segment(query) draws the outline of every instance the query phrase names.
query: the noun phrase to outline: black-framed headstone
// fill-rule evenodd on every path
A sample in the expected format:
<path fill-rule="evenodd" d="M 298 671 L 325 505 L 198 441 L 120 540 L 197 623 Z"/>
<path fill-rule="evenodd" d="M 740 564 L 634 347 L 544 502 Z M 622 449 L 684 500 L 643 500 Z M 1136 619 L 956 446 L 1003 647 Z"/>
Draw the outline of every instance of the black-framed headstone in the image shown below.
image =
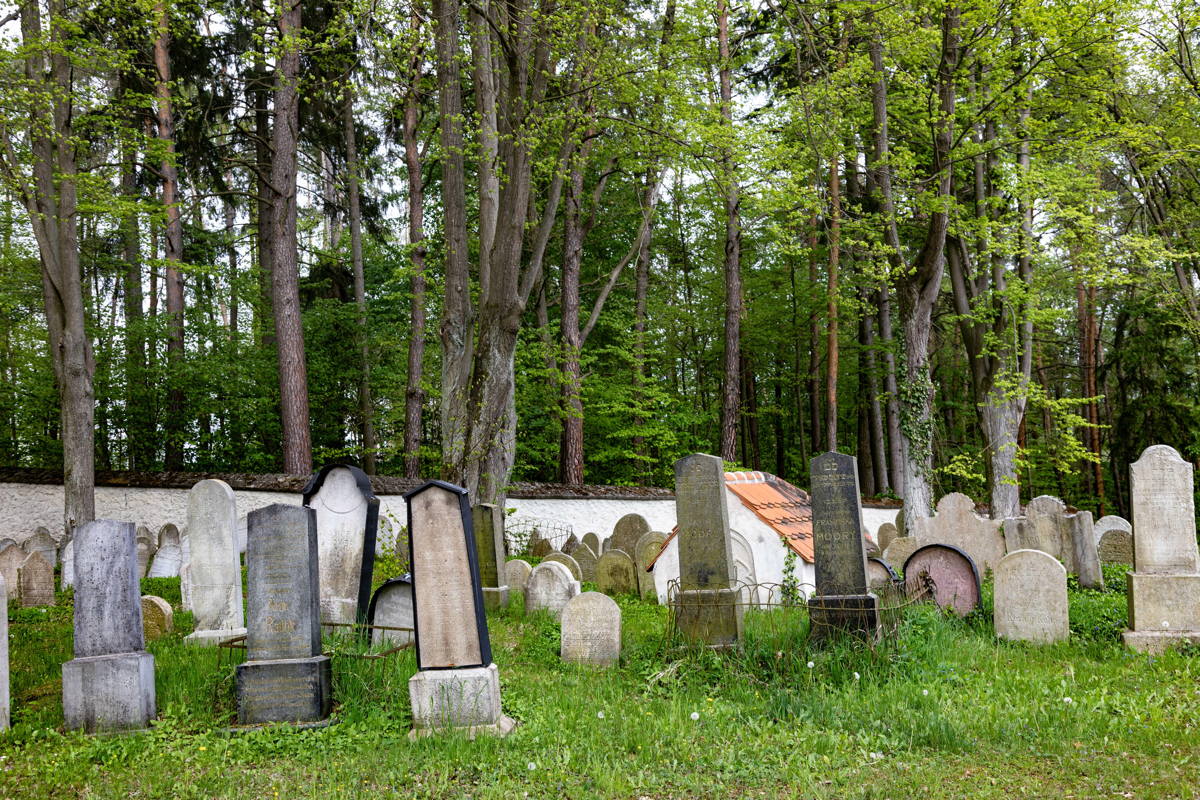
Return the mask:
<path fill-rule="evenodd" d="M 324 622 L 345 623 L 364 623 L 370 599 L 379 519 L 379 500 L 373 492 L 369 476 L 357 467 L 341 464 L 328 464 L 315 474 L 303 490 L 303 505 L 315 510 L 320 564 L 320 595 L 322 618 Z"/>

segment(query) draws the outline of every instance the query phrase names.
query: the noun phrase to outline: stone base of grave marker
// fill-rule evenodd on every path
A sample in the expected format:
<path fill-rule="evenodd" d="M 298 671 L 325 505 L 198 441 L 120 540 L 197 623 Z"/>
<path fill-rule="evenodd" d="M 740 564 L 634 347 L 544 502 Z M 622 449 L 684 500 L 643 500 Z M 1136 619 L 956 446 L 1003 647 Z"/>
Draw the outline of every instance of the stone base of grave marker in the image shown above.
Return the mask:
<path fill-rule="evenodd" d="M 846 632 L 860 634 L 874 639 L 880 632 L 880 620 L 878 602 L 878 597 L 872 593 L 860 595 L 835 595 L 817 596 L 809 599 L 808 606 L 811 625 L 810 636 L 816 640 L 835 632 Z"/>
<path fill-rule="evenodd" d="M 496 587 L 482 587 L 484 605 L 487 610 L 499 610 L 507 607 L 509 603 L 510 590 L 508 585 Z"/>
<path fill-rule="evenodd" d="M 196 631 L 184 637 L 184 642 L 193 645 L 214 647 L 224 640 L 248 635 L 245 627 L 234 629 Z"/>
<path fill-rule="evenodd" d="M 494 663 L 484 667 L 418 671 L 409 681 L 409 688 L 413 719 L 413 730 L 409 735 L 414 738 L 449 731 L 461 732 L 472 738 L 479 734 L 504 736 L 513 730 L 517 722 L 502 713 L 498 668 Z"/>
<path fill-rule="evenodd" d="M 323 655 L 309 658 L 283 659 L 248 661 L 238 666 L 236 671 L 238 718 L 240 725 L 251 725 L 278 722 L 302 723 L 322 721 L 329 717 L 332 707 L 331 661 L 329 657 Z"/>
<path fill-rule="evenodd" d="M 674 610 L 677 629 L 688 639 L 701 642 L 715 648 L 735 647 L 741 642 L 743 627 L 744 607 L 740 602 L 738 589 L 681 590 L 676 597 Z"/>
<path fill-rule="evenodd" d="M 1124 634 L 1124 642 L 1132 649 L 1144 652 L 1160 652 L 1176 645 L 1191 642 L 1200 642 L 1200 575 L 1176 574 L 1154 574 L 1130 572 L 1127 576 L 1129 629 Z"/>
<path fill-rule="evenodd" d="M 66 728 L 83 730 L 88 733 L 146 728 L 156 714 L 154 657 L 146 651 L 77 658 L 63 664 L 63 709 Z"/>

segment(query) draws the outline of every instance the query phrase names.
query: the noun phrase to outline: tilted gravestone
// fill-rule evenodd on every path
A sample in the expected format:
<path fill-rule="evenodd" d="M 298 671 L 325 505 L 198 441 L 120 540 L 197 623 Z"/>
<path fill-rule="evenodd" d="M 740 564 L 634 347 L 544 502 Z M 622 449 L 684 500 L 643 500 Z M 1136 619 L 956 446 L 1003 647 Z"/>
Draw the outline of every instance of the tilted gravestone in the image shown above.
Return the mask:
<path fill-rule="evenodd" d="M 1001 522 L 976 515 L 974 501 L 966 495 L 957 492 L 945 495 L 938 502 L 935 516 L 921 519 L 915 526 L 917 542 L 922 545 L 933 544 L 950 545 L 961 550 L 969 556 L 981 574 L 993 569 L 1006 552 L 1004 536 L 1001 530 Z"/>
<path fill-rule="evenodd" d="M 195 631 L 184 640 L 193 644 L 214 646 L 222 640 L 246 634 L 240 562 L 235 540 L 237 518 L 234 494 L 228 484 L 220 480 L 206 479 L 194 485 L 188 495 L 188 537 L 191 543 L 188 571 L 188 597 L 195 619 Z"/>
<path fill-rule="evenodd" d="M 564 542 L 560 549 L 564 554 L 571 555 L 575 549 L 579 546 L 580 542 L 574 533 L 571 533 Z"/>
<path fill-rule="evenodd" d="M 13 544 L 0 550 L 0 573 L 15 599 L 19 594 L 19 587 L 18 574 L 20 567 L 28 555 L 20 546 Z"/>
<path fill-rule="evenodd" d="M 640 537 L 635 547 L 634 559 L 639 592 L 640 596 L 644 599 L 657 601 L 658 597 L 653 572 L 646 571 L 661 550 L 667 538 L 665 533 L 651 531 Z"/>
<path fill-rule="evenodd" d="M 34 551 L 28 555 L 19 570 L 19 590 L 22 607 L 47 606 L 55 604 L 54 587 L 54 567 L 43 557 L 42 552 Z"/>
<path fill-rule="evenodd" d="M 156 578 L 163 577 L 179 577 L 183 557 L 180 534 L 178 528 L 173 524 L 168 523 L 159 530 L 159 545 L 146 576 Z"/>
<path fill-rule="evenodd" d="M 611 536 L 611 549 L 619 549 L 632 557 L 635 553 L 638 540 L 646 533 L 650 532 L 650 527 L 648 523 L 640 514 L 631 513 L 623 516 L 615 525 Z"/>
<path fill-rule="evenodd" d="M 1134 556 L 1133 570 L 1127 574 L 1129 613 L 1129 629 L 1123 634 L 1126 645 L 1138 651 L 1157 652 L 1183 642 L 1200 642 L 1200 555 L 1197 544 L 1195 523 L 1193 467 L 1168 445 L 1153 445 L 1130 467 Z"/>
<path fill-rule="evenodd" d="M 533 558 L 543 558 L 556 550 L 553 545 L 548 539 L 538 538 L 530 545 L 530 553 Z"/>
<path fill-rule="evenodd" d="M 492 659 L 470 511 L 466 489 L 434 480 L 406 494 L 414 595 L 417 673 L 410 679 L 409 688 L 415 736 L 447 729 L 464 729 L 469 736 L 479 732 L 503 735 L 512 730 L 516 723 L 502 713 L 498 670 Z"/>
<path fill-rule="evenodd" d="M 855 457 L 829 451 L 811 461 L 814 556 L 817 594 L 808 601 L 813 634 L 822 637 L 837 629 L 866 634 L 872 638 L 878 634 L 880 626 L 877 596 L 869 591 L 865 550 L 861 529 L 861 498 Z"/>
<path fill-rule="evenodd" d="M 1069 636 L 1067 572 L 1059 561 L 1043 551 L 1035 549 L 1021 549 L 1008 554 L 997 566 L 994 572 L 994 625 L 997 636 L 1003 639 L 1047 644 L 1066 640 Z"/>
<path fill-rule="evenodd" d="M 510 590 L 505 572 L 501 569 L 506 557 L 504 533 L 504 520 L 503 509 L 493 504 L 477 504 L 472 508 L 475 543 L 485 607 L 492 609 L 499 609 L 508 606 Z"/>
<path fill-rule="evenodd" d="M 510 591 L 518 594 L 524 598 L 524 593 L 532 568 L 527 561 L 520 559 L 513 559 L 506 562 L 505 567 L 505 572 Z"/>
<path fill-rule="evenodd" d="M 303 504 L 315 510 L 320 564 L 320 596 L 322 621 L 346 624 L 365 621 L 370 600 L 378 525 L 379 501 L 373 492 L 369 477 L 357 467 L 334 464 L 324 467 L 313 476 L 303 491 Z"/>
<path fill-rule="evenodd" d="M 2 576 L 0 576 L 0 731 L 10 728 L 10 687 L 8 641 L 8 595 L 7 586 Z"/>
<path fill-rule="evenodd" d="M 137 526 L 135 539 L 137 551 L 139 578 L 146 576 L 150 561 L 157 549 L 156 538 L 147 526 Z"/>
<path fill-rule="evenodd" d="M 376 646 L 385 645 L 391 647 L 406 646 L 415 642 L 414 631 L 413 587 L 411 581 L 402 578 L 388 580 L 375 591 L 368 612 L 368 624 L 372 626 L 372 644 Z"/>
<path fill-rule="evenodd" d="M 560 619 L 562 611 L 570 599 L 580 594 L 580 585 L 565 565 L 557 561 L 544 561 L 533 569 L 525 589 L 525 612 L 545 611 L 556 620 Z"/>
<path fill-rule="evenodd" d="M 173 610 L 169 602 L 160 597 L 152 595 L 142 595 L 141 600 L 144 638 L 148 641 L 155 640 L 173 632 Z"/>
<path fill-rule="evenodd" d="M 616 602 L 604 594 L 597 592 L 585 592 L 574 597 L 567 603 L 561 614 L 560 656 L 564 662 L 606 667 L 616 663 L 619 658 L 621 645 L 621 611 Z"/>
<path fill-rule="evenodd" d="M 581 572 L 581 580 L 585 582 L 595 582 L 597 577 L 596 568 L 597 568 L 598 558 L 594 551 L 585 543 L 581 543 L 575 549 L 572 555 L 579 567 Z"/>
<path fill-rule="evenodd" d="M 96 520 L 75 528 L 74 660 L 62 664 L 64 726 L 89 732 L 144 728 L 156 714 L 154 657 L 145 651 L 139 587 L 134 523 Z"/>
<path fill-rule="evenodd" d="M 22 548 L 27 555 L 38 551 L 52 568 L 56 565 L 58 557 L 58 545 L 46 527 L 38 527 L 33 535 L 26 539 L 22 544 Z"/>
<path fill-rule="evenodd" d="M 64 590 L 74 585 L 74 543 L 73 539 L 66 543 L 62 549 L 61 554 L 60 588 Z"/>
<path fill-rule="evenodd" d="M 889 522 L 884 522 L 879 528 L 876 537 L 877 542 L 881 552 L 885 552 L 892 541 L 899 537 L 897 526 L 893 523 Z"/>
<path fill-rule="evenodd" d="M 599 591 L 609 596 L 624 595 L 637 595 L 638 589 L 635 565 L 631 557 L 623 551 L 618 549 L 611 549 L 600 557 L 597 562 L 596 573 L 596 583 Z"/>
<path fill-rule="evenodd" d="M 0 551 L 10 546 L 15 546 L 20 547 L 19 543 L 10 537 L 0 537 Z"/>
<path fill-rule="evenodd" d="M 587 545 L 597 557 L 600 553 L 600 540 L 597 534 L 593 532 L 587 532 L 582 538 L 582 543 Z"/>
<path fill-rule="evenodd" d="M 1126 519 L 1113 515 L 1109 515 L 1102 518 L 1095 523 L 1094 532 L 1096 536 L 1098 556 L 1101 563 L 1109 563 L 1133 565 L 1133 538 L 1132 527 Z"/>
<path fill-rule="evenodd" d="M 906 591 L 909 597 L 916 596 L 921 589 L 928 589 L 935 604 L 940 608 L 950 611 L 964 618 L 978 607 L 982 598 L 979 570 L 967 553 L 952 545 L 935 543 L 922 546 L 910 556 L 903 565 Z"/>
<path fill-rule="evenodd" d="M 1104 583 L 1095 535 L 1093 528 L 1093 517 L 1091 511 L 1080 511 L 1067 517 L 1074 565 L 1081 586 L 1085 588 L 1104 589 Z"/>
<path fill-rule="evenodd" d="M 717 647 L 737 646 L 742 638 L 744 609 L 734 588 L 735 571 L 729 527 L 723 462 L 720 458 L 703 454 L 694 454 L 678 461 L 675 465 L 677 532 L 680 577 L 674 617 L 676 626 L 685 637 Z"/>
<path fill-rule="evenodd" d="M 550 554 L 543 559 L 543 563 L 547 561 L 551 561 L 559 563 L 566 567 L 571 573 L 574 580 L 578 581 L 582 581 L 582 572 L 580 564 L 571 556 L 562 552 L 555 552 Z"/>
<path fill-rule="evenodd" d="M 1044 495 L 1033 499 L 1026 507 L 1024 517 L 1005 521 L 1003 528 L 1007 551 L 1012 552 L 1018 549 L 1039 549 L 1060 560 L 1069 573 L 1077 575 L 1081 585 L 1087 588 L 1103 588 L 1103 578 L 1100 570 L 1090 512 L 1067 513 L 1066 505 L 1056 497 Z"/>
<path fill-rule="evenodd" d="M 308 507 L 274 504 L 248 514 L 247 568 L 248 618 L 246 645 L 247 660 L 236 668 L 237 715 L 241 724 L 253 725 L 277 722 L 323 724 L 333 707 L 330 658 L 321 653 L 319 558 L 316 511 Z"/>

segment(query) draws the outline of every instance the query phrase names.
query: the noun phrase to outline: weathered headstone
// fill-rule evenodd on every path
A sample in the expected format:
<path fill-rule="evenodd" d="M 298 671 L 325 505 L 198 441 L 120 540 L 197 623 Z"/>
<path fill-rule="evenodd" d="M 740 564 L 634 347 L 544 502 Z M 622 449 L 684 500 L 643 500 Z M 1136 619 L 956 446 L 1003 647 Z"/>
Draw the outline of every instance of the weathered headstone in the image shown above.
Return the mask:
<path fill-rule="evenodd" d="M 22 548 L 27 555 L 38 551 L 52 568 L 56 565 L 58 557 L 58 548 L 57 543 L 46 527 L 38 527 L 33 535 L 26 539 L 22 544 Z"/>
<path fill-rule="evenodd" d="M 1002 522 L 979 516 L 975 512 L 975 504 L 967 495 L 955 492 L 944 496 L 938 502 L 935 516 L 921 519 L 916 526 L 916 538 L 919 545 L 940 544 L 953 546 L 965 552 L 975 564 L 981 574 L 993 569 L 1006 552 L 1004 536 L 1000 529 Z"/>
<path fill-rule="evenodd" d="M 139 578 L 144 577 L 147 572 L 151 558 L 156 551 L 157 545 L 155 537 L 148 527 L 141 525 L 136 527 L 136 535 L 135 539 L 137 550 Z"/>
<path fill-rule="evenodd" d="M 571 555 L 580 542 L 574 533 L 571 533 L 566 540 L 560 549 L 564 554 Z"/>
<path fill-rule="evenodd" d="M 195 631 L 184 639 L 189 643 L 214 646 L 222 640 L 246 634 L 240 563 L 235 538 L 237 516 L 233 490 L 223 481 L 208 478 L 194 485 L 188 495 L 188 537 L 191 542 L 191 556 L 188 566 L 188 597 L 195 619 Z"/>
<path fill-rule="evenodd" d="M 1097 538 L 1098 557 L 1102 564 L 1107 563 L 1123 564 L 1133 566 L 1133 538 L 1132 527 L 1129 522 L 1119 516 L 1109 515 L 1102 518 L 1096 522 L 1094 531 Z"/>
<path fill-rule="evenodd" d="M 720 647 L 735 646 L 741 642 L 744 610 L 734 587 L 735 571 L 729 527 L 723 462 L 720 458 L 703 454 L 693 454 L 675 463 L 678 556 L 680 567 L 679 592 L 674 599 L 676 626 L 687 638 Z"/>
<path fill-rule="evenodd" d="M 638 540 L 646 533 L 650 532 L 650 525 L 641 515 L 634 513 L 629 513 L 620 518 L 614 527 L 611 537 L 611 549 L 619 549 L 632 557 L 635 553 Z"/>
<path fill-rule="evenodd" d="M 20 547 L 14 544 L 0 550 L 0 573 L 11 592 L 13 599 L 19 598 L 19 586 L 18 573 L 21 566 L 28 554 Z"/>
<path fill-rule="evenodd" d="M 34 551 L 27 556 L 19 570 L 19 591 L 22 607 L 46 606 L 55 604 L 54 587 L 54 570 L 39 551 Z"/>
<path fill-rule="evenodd" d="M 565 553 L 559 552 L 555 552 L 546 556 L 543 562 L 552 561 L 559 563 L 567 567 L 575 581 L 582 581 L 582 571 L 579 563 L 571 556 Z"/>
<path fill-rule="evenodd" d="M 147 573 L 147 577 L 174 577 L 179 576 L 183 558 L 180 532 L 174 524 L 167 523 L 159 530 L 159 545 Z"/>
<path fill-rule="evenodd" d="M 520 559 L 513 559 L 506 562 L 505 569 L 510 592 L 518 593 L 523 597 L 530 573 L 531 575 L 532 568 L 527 561 Z"/>
<path fill-rule="evenodd" d="M 1032 499 L 1025 509 L 1025 525 L 1019 529 L 1021 536 L 1020 545 L 1022 549 L 1039 549 L 1062 561 L 1069 574 L 1074 572 L 1074 557 L 1065 504 L 1057 497 L 1043 495 Z M 1013 549 L 1011 541 L 1008 549 Z"/>
<path fill-rule="evenodd" d="M 595 582 L 597 577 L 596 568 L 597 568 L 598 558 L 594 551 L 585 543 L 581 542 L 572 555 L 580 569 L 583 582 Z"/>
<path fill-rule="evenodd" d="M 155 640 L 173 632 L 173 610 L 169 602 L 160 597 L 152 595 L 142 595 L 141 600 L 144 638 L 148 641 Z"/>
<path fill-rule="evenodd" d="M 593 532 L 586 532 L 582 538 L 582 543 L 587 545 L 598 558 L 600 551 L 600 540 L 597 534 Z"/>
<path fill-rule="evenodd" d="M 556 619 L 560 619 L 562 611 L 569 600 L 580 593 L 580 585 L 565 565 L 556 561 L 544 561 L 533 569 L 525 589 L 525 611 L 530 612 L 544 610 Z"/>
<path fill-rule="evenodd" d="M 586 592 L 573 597 L 562 610 L 561 623 L 560 656 L 565 662 L 607 667 L 615 663 L 619 659 L 621 644 L 621 612 L 616 602 L 604 594 L 597 592 Z"/>
<path fill-rule="evenodd" d="M 1129 629 L 1124 634 L 1125 644 L 1137 651 L 1156 652 L 1182 642 L 1200 642 L 1200 555 L 1196 540 L 1193 468 L 1172 447 L 1154 444 L 1130 467 L 1134 556 L 1133 570 L 1127 574 L 1129 613 Z"/>
<path fill-rule="evenodd" d="M 877 542 L 881 552 L 885 552 L 892 541 L 899 537 L 897 526 L 893 523 L 889 522 L 884 522 L 879 528 L 876 537 Z"/>
<path fill-rule="evenodd" d="M 499 609 L 508 606 L 510 589 L 507 579 L 501 568 L 505 563 L 506 553 L 505 548 L 503 508 L 493 504 L 479 504 L 472 508 L 474 533 L 479 570 L 485 606 L 490 609 Z"/>
<path fill-rule="evenodd" d="M 1117 530 L 1127 532 L 1132 534 L 1132 526 L 1127 520 L 1120 516 L 1116 515 L 1106 515 L 1095 521 L 1093 529 L 1098 547 L 1104 534 L 1111 530 Z"/>
<path fill-rule="evenodd" d="M 74 542 L 72 538 L 62 547 L 61 554 L 60 588 L 64 591 L 74 585 Z"/>
<path fill-rule="evenodd" d="M 10 537 L 0 537 L 0 551 L 10 546 L 15 546 L 20 547 L 19 543 Z"/>
<path fill-rule="evenodd" d="M 888 563 L 881 559 L 877 558 L 869 558 L 867 566 L 868 572 L 868 582 L 869 588 L 873 591 L 884 588 L 896 582 L 898 578 L 895 572 Z"/>
<path fill-rule="evenodd" d="M 409 645 L 415 641 L 414 630 L 415 626 L 414 617 L 412 581 L 400 578 L 388 580 L 375 591 L 368 612 L 368 624 L 374 626 L 372 632 L 372 645 L 379 646 L 385 644 L 390 647 Z"/>
<path fill-rule="evenodd" d="M 555 552 L 553 545 L 548 539 L 538 538 L 532 545 L 530 549 L 531 556 L 535 558 L 543 558 L 553 552 Z"/>
<path fill-rule="evenodd" d="M 665 533 L 652 531 L 642 535 L 636 544 L 634 557 L 639 593 L 642 598 L 657 601 L 657 593 L 653 573 L 647 571 L 647 567 L 651 564 L 660 551 L 667 538 Z"/>
<path fill-rule="evenodd" d="M 470 736 L 482 732 L 505 735 L 516 723 L 502 713 L 498 670 L 492 659 L 466 489 L 434 480 L 403 496 L 407 503 L 414 592 L 417 672 L 410 680 L 409 689 L 415 736 L 447 729 L 462 729 Z M 544 568 L 566 569 L 552 563 Z"/>
<path fill-rule="evenodd" d="M 1010 553 L 1000 561 L 994 572 L 994 625 L 997 636 L 1003 639 L 1047 644 L 1066 640 L 1069 636 L 1067 574 L 1063 565 L 1049 554 L 1037 549 L 1021 549 Z"/>
<path fill-rule="evenodd" d="M 74 659 L 63 664 L 63 709 L 66 728 L 94 731 L 145 728 L 156 713 L 154 657 L 145 651 L 137 567 L 135 524 L 99 519 L 75 528 Z"/>
<path fill-rule="evenodd" d="M 611 549 L 598 559 L 596 569 L 596 583 L 599 591 L 609 596 L 624 595 L 638 595 L 638 587 L 635 564 L 630 556 L 618 549 Z"/>
<path fill-rule="evenodd" d="M 602 555 L 612 549 L 613 544 L 611 536 L 602 541 L 600 550 L 598 554 Z"/>
<path fill-rule="evenodd" d="M 811 465 L 814 556 L 817 594 L 808 601 L 813 634 L 821 638 L 834 630 L 845 630 L 877 636 L 880 624 L 877 597 L 869 591 L 864 543 L 861 534 L 861 511 L 856 458 L 832 451 L 813 458 Z"/>
<path fill-rule="evenodd" d="M 333 464 L 324 467 L 314 475 L 303 491 L 303 505 L 313 508 L 316 514 L 319 549 L 321 613 L 323 622 L 344 623 L 364 622 L 370 600 L 378 522 L 379 501 L 372 491 L 369 477 L 357 467 Z"/>
<path fill-rule="evenodd" d="M 903 566 L 906 590 L 911 598 L 922 588 L 931 587 L 932 601 L 940 608 L 951 611 L 961 617 L 965 617 L 979 606 L 981 601 L 981 588 L 978 568 L 966 553 L 953 545 L 939 544 L 929 544 L 921 547 L 910 556 Z"/>
<path fill-rule="evenodd" d="M 881 555 L 882 551 L 877 542 L 867 529 L 864 527 L 861 532 L 863 540 L 865 552 L 868 558 L 877 557 Z"/>
<path fill-rule="evenodd" d="M 1070 537 L 1075 570 L 1081 586 L 1085 588 L 1104 589 L 1104 583 L 1093 526 L 1093 519 L 1091 511 L 1080 511 L 1066 517 Z"/>
<path fill-rule="evenodd" d="M 0 731 L 10 728 L 10 687 L 8 641 L 8 592 L 4 579 L 0 575 Z"/>
<path fill-rule="evenodd" d="M 236 688 L 239 723 L 247 725 L 281 722 L 322 724 L 328 717 L 332 706 L 331 659 L 321 653 L 319 554 L 316 513 L 312 508 L 276 503 L 248 514 L 247 572 L 248 616 L 246 647 L 247 660 L 236 668 Z"/>

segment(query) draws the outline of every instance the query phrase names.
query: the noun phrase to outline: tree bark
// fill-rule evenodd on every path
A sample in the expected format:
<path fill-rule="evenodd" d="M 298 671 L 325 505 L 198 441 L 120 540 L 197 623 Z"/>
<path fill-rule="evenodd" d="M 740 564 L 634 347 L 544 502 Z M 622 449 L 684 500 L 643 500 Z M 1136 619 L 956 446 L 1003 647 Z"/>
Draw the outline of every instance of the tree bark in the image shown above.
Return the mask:
<path fill-rule="evenodd" d="M 412 270 L 411 285 L 412 294 L 405 402 L 404 454 L 405 476 L 411 479 L 419 479 L 421 471 L 420 450 L 424 396 L 423 383 L 423 367 L 426 338 L 426 295 L 423 173 L 417 133 L 420 99 L 416 89 L 421 62 L 414 57 L 410 73 L 411 85 L 405 102 L 404 123 L 404 141 L 409 213 L 409 241 Z M 419 29 L 420 17 L 414 12 L 411 18 L 411 27 Z"/>
<path fill-rule="evenodd" d="M 828 185 L 830 209 L 830 217 L 828 235 L 829 249 L 827 283 L 826 434 L 828 451 L 837 451 L 839 346 L 838 337 L 838 287 L 840 252 L 841 198 L 840 183 L 840 157 L 836 150 L 830 160 Z"/>
<path fill-rule="evenodd" d="M 139 223 L 137 212 L 131 210 L 122 222 L 122 245 L 126 269 L 124 275 L 124 324 L 126 380 L 126 427 L 128 464 L 130 470 L 144 470 L 151 466 L 154 454 L 152 404 L 147 394 L 146 358 Z M 131 142 L 123 142 L 124 155 L 122 171 L 122 193 L 128 203 L 137 199 L 137 152 Z"/>
<path fill-rule="evenodd" d="M 562 430 L 560 439 L 559 478 L 562 483 L 570 485 L 583 484 L 583 427 L 581 351 L 580 322 L 580 277 L 583 237 L 582 223 L 583 181 L 583 169 L 587 156 L 586 144 L 578 149 L 572 161 L 565 200 L 564 223 L 564 253 L 561 280 L 560 306 L 563 349 L 560 376 L 561 384 Z"/>
<path fill-rule="evenodd" d="M 377 446 L 374 423 L 374 415 L 370 379 L 371 364 L 370 357 L 368 315 L 365 293 L 365 280 L 362 247 L 359 167 L 355 126 L 353 83 L 348 76 L 344 96 L 344 134 L 346 154 L 348 215 L 351 244 L 351 255 L 361 363 L 358 394 L 363 452 L 363 467 L 366 474 L 373 475 L 377 473 L 376 456 Z"/>
<path fill-rule="evenodd" d="M 271 150 L 272 137 L 269 104 L 269 93 L 265 51 L 266 47 L 264 30 L 263 45 L 255 50 L 253 72 L 254 80 L 250 98 L 254 109 L 255 198 L 254 202 L 256 226 L 255 235 L 259 284 L 259 294 L 255 309 L 255 321 L 260 345 L 265 352 L 275 349 L 273 283 L 272 274 L 274 266 L 273 239 L 273 210 L 276 200 L 270 181 L 272 159 Z M 264 18 L 264 29 L 266 25 L 262 0 L 254 0 L 253 9 L 256 18 Z"/>
<path fill-rule="evenodd" d="M 272 161 L 271 182 L 274 198 L 272 213 L 272 275 L 275 328 L 278 353 L 284 471 L 291 474 L 306 474 L 312 472 L 312 455 L 303 325 L 300 304 L 297 230 L 298 90 L 300 61 L 301 7 L 299 0 L 285 0 L 278 19 L 281 47 L 276 68 L 275 113 L 272 137 Z"/>
<path fill-rule="evenodd" d="M 867 397 L 859 400 L 867 404 L 869 447 L 873 469 L 873 479 L 877 494 L 881 494 L 890 490 L 887 465 L 887 453 L 885 447 L 883 428 L 883 416 L 879 395 L 874 325 L 876 315 L 863 312 L 860 322 L 864 359 L 863 367 Z M 861 293 L 864 308 L 869 310 L 871 300 L 869 292 L 865 289 Z"/>
<path fill-rule="evenodd" d="M 725 232 L 724 249 L 725 313 L 723 376 L 720 440 L 720 456 L 727 461 L 735 461 L 739 410 L 740 325 L 742 313 L 742 289 L 740 265 L 741 236 L 740 197 L 733 154 L 729 148 L 723 148 L 721 164 L 724 187 Z M 720 98 L 720 112 L 724 126 L 732 133 L 733 126 L 731 68 L 729 37 L 729 0 L 717 0 Z"/>

